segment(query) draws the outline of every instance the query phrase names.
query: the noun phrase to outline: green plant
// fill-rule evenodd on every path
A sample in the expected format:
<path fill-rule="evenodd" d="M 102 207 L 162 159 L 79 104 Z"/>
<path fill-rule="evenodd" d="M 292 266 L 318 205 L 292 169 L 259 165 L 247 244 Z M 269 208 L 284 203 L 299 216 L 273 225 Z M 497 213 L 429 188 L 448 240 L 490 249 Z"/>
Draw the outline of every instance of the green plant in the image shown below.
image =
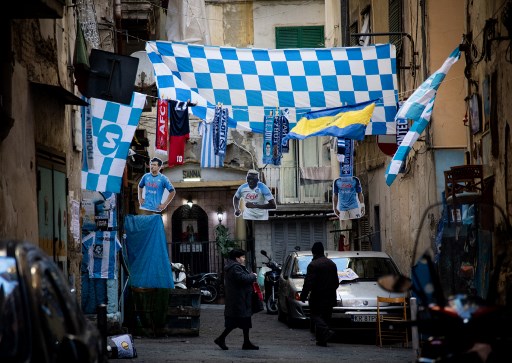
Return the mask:
<path fill-rule="evenodd" d="M 216 243 L 219 248 L 221 255 L 227 259 L 229 251 L 236 247 L 236 242 L 229 237 L 229 229 L 220 223 L 215 229 L 215 237 Z"/>

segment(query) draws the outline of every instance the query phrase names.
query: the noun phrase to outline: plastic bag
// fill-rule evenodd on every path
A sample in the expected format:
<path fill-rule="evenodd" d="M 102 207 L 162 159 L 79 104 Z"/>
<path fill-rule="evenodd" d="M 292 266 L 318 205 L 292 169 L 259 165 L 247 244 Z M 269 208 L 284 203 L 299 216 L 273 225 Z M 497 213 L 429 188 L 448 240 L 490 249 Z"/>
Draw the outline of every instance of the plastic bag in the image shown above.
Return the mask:
<path fill-rule="evenodd" d="M 109 359 L 126 358 L 136 358 L 137 354 L 136 350 L 133 344 L 133 337 L 129 334 L 122 334 L 124 335 L 108 336 L 107 339 L 107 353 Z"/>
<path fill-rule="evenodd" d="M 264 310 L 263 299 L 263 295 L 259 286 L 257 282 L 253 283 L 252 304 L 252 314 L 257 313 Z"/>

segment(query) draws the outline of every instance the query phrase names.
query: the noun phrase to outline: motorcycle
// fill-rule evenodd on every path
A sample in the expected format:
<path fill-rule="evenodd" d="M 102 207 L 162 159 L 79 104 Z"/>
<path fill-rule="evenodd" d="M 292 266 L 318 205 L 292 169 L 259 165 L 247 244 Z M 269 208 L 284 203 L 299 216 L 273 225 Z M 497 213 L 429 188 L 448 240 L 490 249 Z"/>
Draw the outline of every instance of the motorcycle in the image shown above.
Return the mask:
<path fill-rule="evenodd" d="M 220 286 L 220 282 L 218 274 L 213 272 L 206 273 L 201 273 L 193 275 L 187 276 L 187 286 L 201 290 L 201 302 L 209 304 L 214 303 L 218 299 L 219 295 Z"/>
<path fill-rule="evenodd" d="M 171 263 L 175 288 L 185 289 L 189 288 L 194 289 L 199 289 L 201 294 L 201 303 L 213 303 L 218 299 L 220 290 L 220 282 L 218 274 L 213 272 L 205 273 L 201 273 L 193 275 L 187 275 L 186 270 L 184 265 L 180 263 Z"/>
<path fill-rule="evenodd" d="M 407 323 L 417 340 L 412 345 L 416 350 L 418 363 L 503 362 L 510 360 L 512 310 L 510 300 L 510 291 L 506 291 L 506 276 L 512 265 L 509 242 L 512 236 L 512 230 L 501 208 L 481 202 L 472 202 L 465 204 L 437 204 L 427 209 L 423 215 L 412 250 L 413 261 L 410 276 L 384 276 L 379 279 L 379 285 L 388 291 L 403 292 L 410 290 L 417 303 L 417 311 L 413 311 L 411 302 L 411 320 Z M 433 228 L 432 222 L 442 210 L 437 228 Z"/>
<path fill-rule="evenodd" d="M 278 302 L 277 304 L 278 296 L 279 280 L 279 276 L 281 272 L 281 266 L 269 256 L 265 250 L 261 250 L 260 253 L 267 258 L 268 261 L 264 263 L 259 272 L 258 283 L 263 286 L 264 294 L 264 299 L 267 313 L 274 315 L 278 313 Z M 260 283 L 263 279 L 263 284 Z"/>

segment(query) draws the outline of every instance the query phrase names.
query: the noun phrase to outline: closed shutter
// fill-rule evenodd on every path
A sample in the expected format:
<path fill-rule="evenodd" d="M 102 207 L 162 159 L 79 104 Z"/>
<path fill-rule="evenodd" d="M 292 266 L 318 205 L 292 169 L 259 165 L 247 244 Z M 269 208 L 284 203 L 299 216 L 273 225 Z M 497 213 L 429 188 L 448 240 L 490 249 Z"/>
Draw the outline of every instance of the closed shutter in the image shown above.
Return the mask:
<path fill-rule="evenodd" d="M 357 21 L 353 23 L 352 24 L 349 29 L 350 34 L 354 34 L 359 32 L 358 22 Z M 359 46 L 359 40 L 358 38 L 354 36 L 350 36 L 349 42 L 349 46 Z"/>
<path fill-rule="evenodd" d="M 306 27 L 276 27 L 276 49 L 297 48 L 317 48 L 324 47 L 324 26 L 310 26 Z"/>
<path fill-rule="evenodd" d="M 389 0 L 389 32 L 402 32 L 402 11 L 401 6 L 402 0 Z M 389 37 L 390 43 L 395 45 L 397 54 L 397 57 L 401 53 L 402 45 L 402 36 L 397 35 L 393 35 Z"/>
<path fill-rule="evenodd" d="M 282 263 L 284 259 L 290 252 L 294 251 L 296 246 L 300 247 L 300 250 L 309 251 L 314 242 L 318 241 L 323 242 L 326 249 L 328 248 L 327 241 L 326 223 L 324 219 L 316 218 L 311 220 L 301 219 L 288 219 L 285 221 L 276 221 L 272 223 L 272 254 L 277 262 Z"/>

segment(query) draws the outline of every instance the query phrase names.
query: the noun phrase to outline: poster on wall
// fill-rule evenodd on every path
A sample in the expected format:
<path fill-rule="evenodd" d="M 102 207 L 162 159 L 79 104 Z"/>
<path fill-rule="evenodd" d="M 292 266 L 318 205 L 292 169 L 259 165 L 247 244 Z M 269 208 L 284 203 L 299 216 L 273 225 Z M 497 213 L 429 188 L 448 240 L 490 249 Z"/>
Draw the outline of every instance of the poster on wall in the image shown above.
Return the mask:
<path fill-rule="evenodd" d="M 347 177 L 345 176 L 341 176 L 333 181 L 333 210 L 337 217 L 341 220 L 357 219 L 363 217 L 365 213 L 365 208 L 363 192 L 359 178 L 352 176 Z"/>
<path fill-rule="evenodd" d="M 471 96 L 469 100 L 470 116 L 471 128 L 472 134 L 476 134 L 476 133 L 480 132 L 481 126 L 480 100 L 478 94 L 477 95 L 476 93 Z"/>
<path fill-rule="evenodd" d="M 116 200 L 116 193 L 108 192 L 102 192 L 83 190 L 82 193 L 82 204 L 81 208 L 82 224 L 82 231 L 96 231 L 100 230 L 104 231 L 117 229 Z"/>

